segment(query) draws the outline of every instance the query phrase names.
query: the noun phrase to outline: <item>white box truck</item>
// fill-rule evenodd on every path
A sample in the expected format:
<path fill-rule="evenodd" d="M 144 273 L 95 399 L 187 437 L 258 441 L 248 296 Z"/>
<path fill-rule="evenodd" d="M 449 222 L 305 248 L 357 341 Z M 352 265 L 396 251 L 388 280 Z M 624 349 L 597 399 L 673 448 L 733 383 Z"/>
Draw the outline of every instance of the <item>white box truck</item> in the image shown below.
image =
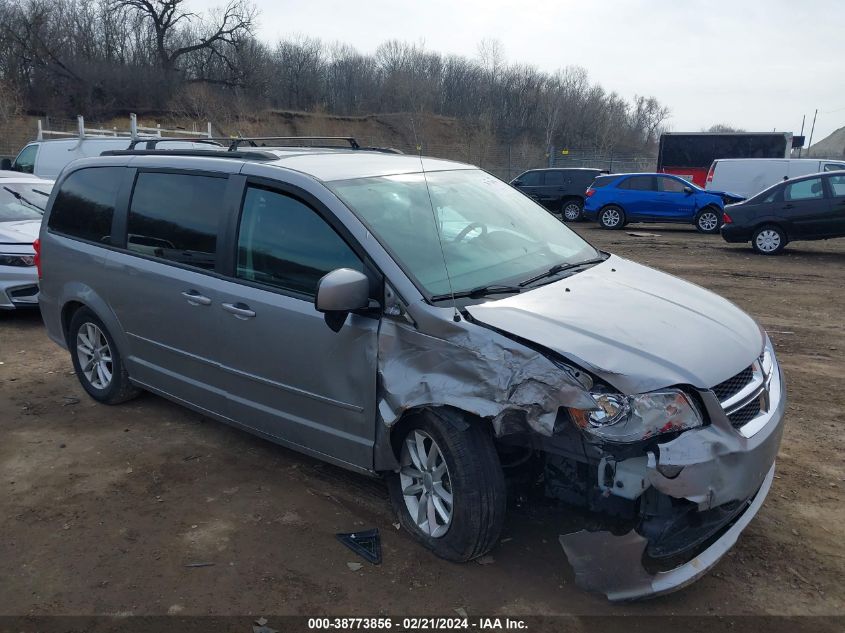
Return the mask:
<path fill-rule="evenodd" d="M 845 160 L 811 159 L 747 158 L 737 159 L 716 159 L 711 165 L 706 178 L 705 189 L 728 192 L 749 198 L 772 185 L 786 179 L 826 171 L 845 170 Z"/>

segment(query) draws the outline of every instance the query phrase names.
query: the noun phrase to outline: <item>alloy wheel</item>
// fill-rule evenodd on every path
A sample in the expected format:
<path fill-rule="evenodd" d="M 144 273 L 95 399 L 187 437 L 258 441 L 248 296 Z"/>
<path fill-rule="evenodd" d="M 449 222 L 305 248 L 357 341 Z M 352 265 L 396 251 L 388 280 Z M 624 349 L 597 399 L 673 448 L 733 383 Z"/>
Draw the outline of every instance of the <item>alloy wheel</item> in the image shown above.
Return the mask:
<path fill-rule="evenodd" d="M 755 239 L 755 244 L 760 251 L 768 253 L 776 251 L 781 246 L 781 237 L 778 232 L 772 229 L 764 229 L 758 233 Z"/>
<path fill-rule="evenodd" d="M 442 537 L 448 530 L 453 516 L 453 502 L 451 480 L 445 459 L 437 444 L 431 436 L 422 430 L 416 429 L 409 433 L 402 446 L 399 478 L 405 504 L 411 519 L 423 533 L 434 538 Z"/>
<path fill-rule="evenodd" d="M 602 212 L 602 222 L 606 227 L 611 228 L 616 227 L 620 223 L 621 219 L 620 213 L 614 208 L 610 208 Z"/>
<path fill-rule="evenodd" d="M 701 214 L 698 221 L 699 228 L 705 232 L 713 232 L 718 226 L 719 221 L 716 213 L 708 211 Z"/>
<path fill-rule="evenodd" d="M 563 214 L 566 220 L 573 221 L 577 220 L 580 216 L 581 210 L 579 205 L 575 203 L 569 203 L 565 205 L 563 210 Z"/>
<path fill-rule="evenodd" d="M 97 389 L 106 389 L 112 381 L 113 367 L 112 354 L 107 340 L 104 334 L 97 325 L 89 322 L 82 325 L 77 332 L 77 355 L 81 371 L 90 384 Z"/>

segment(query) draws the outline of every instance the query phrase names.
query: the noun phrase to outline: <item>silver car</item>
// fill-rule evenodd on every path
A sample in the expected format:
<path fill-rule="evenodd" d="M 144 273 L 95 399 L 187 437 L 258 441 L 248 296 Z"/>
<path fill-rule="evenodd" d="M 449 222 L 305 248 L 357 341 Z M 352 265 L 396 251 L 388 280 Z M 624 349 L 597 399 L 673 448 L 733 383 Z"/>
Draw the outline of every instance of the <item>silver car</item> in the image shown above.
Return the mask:
<path fill-rule="evenodd" d="M 41 311 L 51 339 L 67 349 L 83 388 L 99 402 L 117 405 L 145 389 L 288 447 L 361 473 L 386 477 L 400 523 L 424 545 L 448 560 L 469 561 L 496 546 L 511 494 L 535 494 L 556 505 L 591 512 L 590 529 L 559 536 L 580 585 L 619 601 L 664 593 L 689 584 L 713 566 L 757 513 L 770 487 L 782 432 L 785 402 L 783 377 L 766 332 L 732 303 L 697 286 L 596 249 L 516 189 L 471 165 L 369 150 L 263 149 L 240 152 L 126 152 L 74 162 L 62 173 L 40 234 Z"/>
<path fill-rule="evenodd" d="M 38 236 L 43 215 L 54 181 L 38 179 L 28 175 L 11 172 L 0 172 L 0 310 L 10 310 L 38 306 L 38 282 L 33 245 Z"/>

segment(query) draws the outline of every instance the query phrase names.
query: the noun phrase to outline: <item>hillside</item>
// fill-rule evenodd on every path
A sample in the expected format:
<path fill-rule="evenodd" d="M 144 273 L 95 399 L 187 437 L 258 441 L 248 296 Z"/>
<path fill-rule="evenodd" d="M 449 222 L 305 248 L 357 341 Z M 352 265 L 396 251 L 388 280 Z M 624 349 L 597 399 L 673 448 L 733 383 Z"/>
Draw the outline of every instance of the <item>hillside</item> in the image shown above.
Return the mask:
<path fill-rule="evenodd" d="M 841 127 L 825 138 L 812 145 L 809 149 L 807 155 L 808 157 L 831 158 L 841 159 L 845 158 L 845 127 Z"/>
<path fill-rule="evenodd" d="M 243 136 L 353 136 L 363 146 L 393 147 L 407 153 L 421 151 L 425 154 L 478 164 L 502 177 L 514 177 L 524 169 L 544 166 L 547 161 L 545 149 L 529 142 L 517 141 L 508 146 L 483 127 L 441 115 L 410 113 L 398 113 L 361 116 L 343 116 L 282 110 L 267 110 L 250 114 L 240 114 L 237 118 L 222 122 L 212 119 L 213 133 L 222 137 Z M 36 138 L 38 116 L 11 117 L 5 125 L 0 125 L 0 155 L 13 157 L 25 143 Z M 139 125 L 169 129 L 205 130 L 207 121 L 171 113 L 139 114 Z M 128 114 L 97 121 L 86 120 L 86 127 L 128 131 Z M 73 132 L 76 128 L 76 120 L 62 119 L 42 120 L 45 127 L 53 130 Z"/>

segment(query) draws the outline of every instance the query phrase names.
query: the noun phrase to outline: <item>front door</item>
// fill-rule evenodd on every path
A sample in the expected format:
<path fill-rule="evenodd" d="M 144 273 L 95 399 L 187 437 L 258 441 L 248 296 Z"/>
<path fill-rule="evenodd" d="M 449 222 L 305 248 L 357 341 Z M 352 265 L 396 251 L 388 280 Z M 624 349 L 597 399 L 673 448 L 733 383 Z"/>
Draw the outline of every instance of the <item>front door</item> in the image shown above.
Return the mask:
<path fill-rule="evenodd" d="M 830 198 L 830 223 L 828 236 L 833 237 L 845 237 L 845 174 L 841 175 L 834 175 L 827 177 L 827 183 L 829 188 Z"/>
<path fill-rule="evenodd" d="M 823 237 L 831 223 L 831 211 L 830 200 L 826 198 L 821 176 L 792 182 L 784 187 L 782 207 L 781 212 L 791 221 L 793 236 L 797 239 Z"/>
<path fill-rule="evenodd" d="M 691 193 L 686 192 L 684 188 L 690 188 L 689 184 L 679 179 L 666 176 L 657 176 L 658 192 L 656 197 L 655 212 L 658 218 L 673 222 L 682 221 L 687 222 L 692 220 L 695 213 L 695 196 Z"/>
<path fill-rule="evenodd" d="M 248 184 L 237 231 L 234 279 L 228 282 L 220 313 L 222 318 L 221 343 L 224 347 L 230 409 L 234 420 L 295 448 L 362 468 L 372 468 L 376 413 L 377 339 L 379 319 L 351 313 L 338 333 L 329 328 L 313 304 L 318 279 L 336 268 L 366 269 L 362 262 L 345 240 L 316 210 L 294 196 L 255 184 Z"/>

